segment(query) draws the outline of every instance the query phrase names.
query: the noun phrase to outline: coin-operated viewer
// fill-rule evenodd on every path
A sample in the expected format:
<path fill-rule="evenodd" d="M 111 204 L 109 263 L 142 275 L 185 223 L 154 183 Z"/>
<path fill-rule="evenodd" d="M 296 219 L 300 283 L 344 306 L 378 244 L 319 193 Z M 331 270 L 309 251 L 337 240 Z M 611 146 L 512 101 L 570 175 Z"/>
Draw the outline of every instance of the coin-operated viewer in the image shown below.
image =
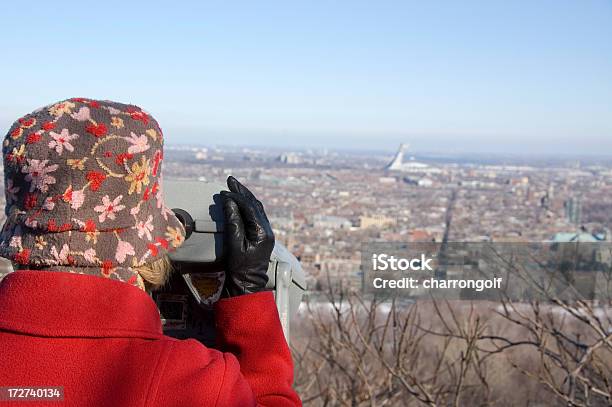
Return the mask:
<path fill-rule="evenodd" d="M 194 338 L 209 346 L 215 347 L 214 305 L 223 295 L 225 274 L 224 269 L 227 263 L 224 248 L 225 212 L 223 206 L 224 201 L 222 197 L 227 187 L 217 183 L 186 180 L 172 180 L 164 179 L 164 192 L 167 204 L 185 227 L 185 242 L 169 256 L 174 270 L 171 280 L 161 289 L 152 294 L 161 312 L 163 330 L 166 335 L 181 339 Z M 266 288 L 273 292 L 278 311 L 287 342 L 291 340 L 290 331 L 293 319 L 297 316 L 306 288 L 306 277 L 299 261 L 282 243 L 276 242 L 268 266 Z"/>

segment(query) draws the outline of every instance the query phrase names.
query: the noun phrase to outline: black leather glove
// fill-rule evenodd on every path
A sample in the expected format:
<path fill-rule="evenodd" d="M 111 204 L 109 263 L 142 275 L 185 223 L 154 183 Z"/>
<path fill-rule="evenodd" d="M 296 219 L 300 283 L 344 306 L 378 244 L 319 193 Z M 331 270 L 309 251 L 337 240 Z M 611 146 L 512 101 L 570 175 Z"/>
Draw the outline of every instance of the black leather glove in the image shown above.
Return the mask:
<path fill-rule="evenodd" d="M 267 272 L 269 262 L 275 241 L 272 229 L 262 205 L 251 192 L 234 178 L 230 176 L 227 180 L 227 184 L 230 191 L 222 191 L 225 220 L 224 241 L 226 278 L 224 289 L 224 297 L 231 297 L 263 291 L 268 281 Z"/>

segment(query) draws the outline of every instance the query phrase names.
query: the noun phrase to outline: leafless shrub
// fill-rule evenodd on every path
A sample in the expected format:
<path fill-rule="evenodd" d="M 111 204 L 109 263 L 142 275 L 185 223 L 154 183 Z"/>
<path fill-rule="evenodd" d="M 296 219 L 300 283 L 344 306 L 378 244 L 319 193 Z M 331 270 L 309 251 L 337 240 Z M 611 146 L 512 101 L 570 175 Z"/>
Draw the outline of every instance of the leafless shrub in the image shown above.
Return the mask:
<path fill-rule="evenodd" d="M 609 303 L 581 301 L 569 302 L 556 297 L 537 285 L 545 301 L 517 303 L 506 297 L 499 302 L 433 301 L 406 302 L 396 298 L 368 298 L 329 283 L 329 288 L 318 301 L 310 301 L 293 335 L 297 377 L 296 385 L 306 405 L 321 406 L 531 406 L 554 405 L 577 406 L 612 406 L 612 324 Z M 530 278 L 514 270 L 520 278 Z"/>

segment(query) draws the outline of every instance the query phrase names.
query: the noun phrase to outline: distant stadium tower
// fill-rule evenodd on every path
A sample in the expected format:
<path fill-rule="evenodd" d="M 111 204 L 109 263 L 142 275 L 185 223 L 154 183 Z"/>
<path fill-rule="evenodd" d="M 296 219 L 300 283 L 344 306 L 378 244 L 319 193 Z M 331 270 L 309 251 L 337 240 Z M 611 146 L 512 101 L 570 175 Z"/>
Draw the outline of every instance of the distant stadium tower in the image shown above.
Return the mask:
<path fill-rule="evenodd" d="M 406 150 L 409 148 L 409 144 L 405 144 L 404 143 L 400 144 L 399 148 L 395 156 L 391 162 L 387 165 L 386 169 L 389 170 L 401 170 L 401 169 L 403 162 L 404 150 Z"/>
<path fill-rule="evenodd" d="M 404 153 L 409 149 L 409 144 L 405 143 L 401 143 L 398 150 L 393 160 L 385 167 L 385 170 L 391 171 L 410 172 L 421 171 L 430 167 L 426 164 L 417 162 L 412 159 L 404 163 Z"/>

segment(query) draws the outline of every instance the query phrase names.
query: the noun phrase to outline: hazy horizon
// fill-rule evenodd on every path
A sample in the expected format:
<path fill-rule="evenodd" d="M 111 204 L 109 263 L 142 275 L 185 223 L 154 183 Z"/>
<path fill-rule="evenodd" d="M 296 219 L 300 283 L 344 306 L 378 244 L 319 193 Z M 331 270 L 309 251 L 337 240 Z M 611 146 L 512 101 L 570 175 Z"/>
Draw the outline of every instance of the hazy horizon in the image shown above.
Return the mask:
<path fill-rule="evenodd" d="M 295 136 L 288 132 L 284 134 L 268 134 L 248 132 L 232 133 L 232 140 L 228 139 L 228 132 L 212 131 L 208 133 L 204 132 L 191 136 L 187 133 L 179 137 L 164 129 L 168 145 L 181 145 L 208 146 L 221 145 L 239 147 L 273 147 L 284 150 L 327 149 L 335 150 L 393 152 L 397 150 L 400 144 L 409 144 L 411 152 L 418 154 L 494 154 L 540 156 L 549 156 L 558 155 L 576 157 L 612 157 L 612 137 L 600 140 L 570 139 L 539 138 L 529 137 L 498 140 L 494 135 L 487 140 L 480 136 L 464 136 L 460 139 L 455 136 L 407 135 L 385 136 L 385 133 L 353 136 L 345 135 L 336 138 L 332 135 L 307 135 Z"/>
<path fill-rule="evenodd" d="M 415 149 L 409 142 L 399 143 L 389 148 L 381 147 L 362 147 L 349 145 L 333 147 L 328 147 L 317 145 L 301 145 L 293 144 L 287 145 L 262 143 L 258 144 L 248 143 L 240 143 L 230 144 L 222 142 L 217 143 L 195 142 L 181 142 L 177 143 L 170 141 L 166 143 L 166 148 L 175 149 L 182 149 L 186 148 L 199 149 L 205 148 L 209 150 L 238 150 L 267 151 L 273 154 L 291 153 L 308 154 L 336 153 L 360 156 L 365 155 L 377 156 L 380 160 L 384 155 L 388 160 L 397 153 L 400 144 L 408 144 L 409 148 L 405 153 L 405 160 L 414 158 L 418 160 L 448 162 L 471 162 L 476 163 L 484 161 L 512 164 L 510 163 L 563 162 L 568 163 L 583 162 L 587 164 L 601 163 L 612 164 L 612 154 L 606 153 L 597 153 L 555 152 L 539 151 L 517 152 L 506 150 L 489 150 L 473 151 L 447 148 L 429 149 Z"/>

